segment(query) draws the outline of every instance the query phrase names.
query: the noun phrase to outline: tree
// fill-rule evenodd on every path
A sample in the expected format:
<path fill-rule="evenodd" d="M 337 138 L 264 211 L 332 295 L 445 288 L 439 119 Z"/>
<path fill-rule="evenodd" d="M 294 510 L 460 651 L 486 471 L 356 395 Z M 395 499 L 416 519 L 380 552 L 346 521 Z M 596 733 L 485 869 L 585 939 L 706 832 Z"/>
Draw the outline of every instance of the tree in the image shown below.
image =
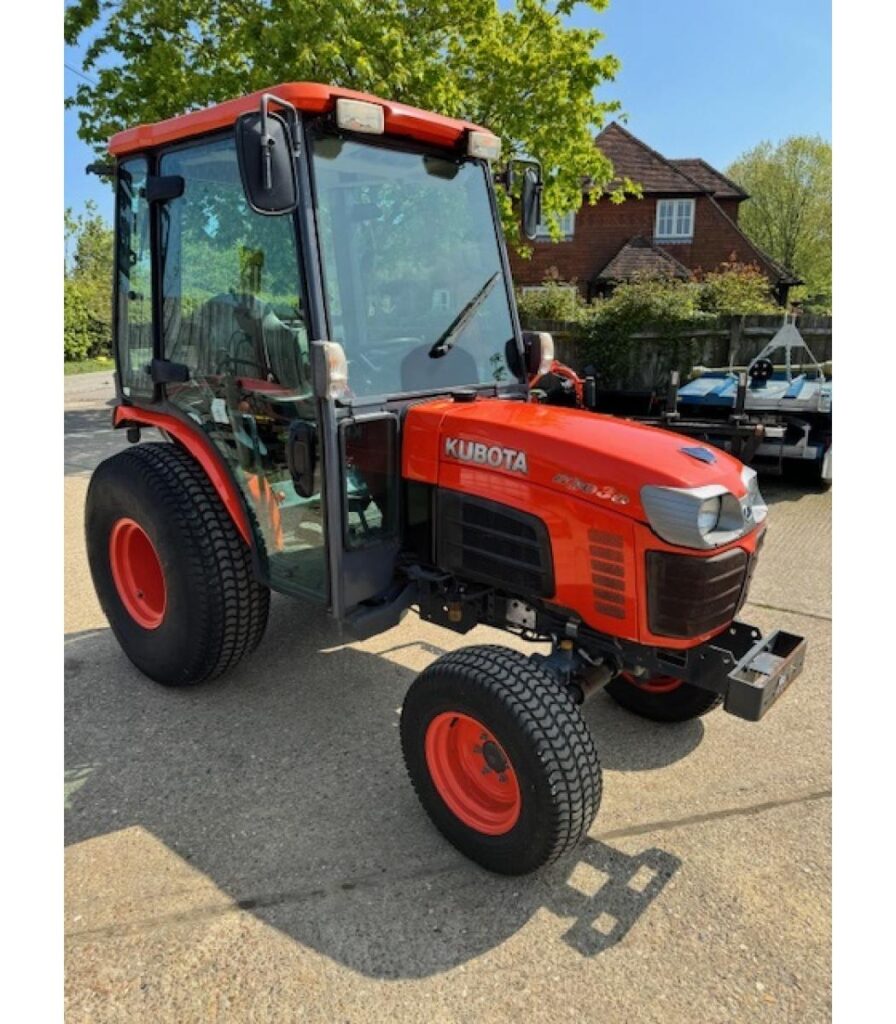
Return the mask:
<path fill-rule="evenodd" d="M 495 0 L 113 0 L 75 0 L 65 12 L 65 42 L 73 46 L 89 29 L 96 33 L 85 51 L 84 69 L 98 81 L 80 84 L 66 102 L 80 110 L 80 137 L 100 150 L 113 132 L 140 122 L 153 122 L 284 81 L 325 81 L 484 124 L 502 138 L 505 155 L 529 155 L 540 159 L 547 175 L 542 207 L 550 220 L 581 205 L 583 179 L 593 182 L 593 199 L 612 178 L 612 166 L 594 145 L 594 134 L 619 104 L 597 101 L 594 90 L 617 74 L 618 59 L 594 53 L 603 33 L 568 26 L 564 21 L 580 0 L 518 0 L 512 9 L 503 11 Z M 509 238 L 518 240 L 509 198 L 499 193 Z M 582 0 L 597 12 L 605 9 L 609 0 Z"/>
<path fill-rule="evenodd" d="M 744 154 L 727 169 L 727 175 L 744 187 L 751 197 L 741 208 L 740 225 L 750 238 L 779 262 L 797 273 L 805 281 L 807 301 L 819 305 L 830 305 L 832 282 L 831 267 L 832 145 L 820 137 L 793 136 L 776 145 L 766 141 Z"/>
<path fill-rule="evenodd" d="M 718 269 L 701 276 L 698 285 L 698 306 L 701 311 L 717 315 L 756 315 L 780 313 L 780 307 L 773 300 L 768 279 L 756 264 L 722 263 Z"/>
<path fill-rule="evenodd" d="M 92 201 L 88 201 L 82 214 L 77 216 L 68 208 L 65 213 L 66 260 L 64 286 L 64 351 L 66 360 L 79 360 L 94 356 L 110 354 L 111 336 L 111 292 L 113 249 L 113 234 Z"/>

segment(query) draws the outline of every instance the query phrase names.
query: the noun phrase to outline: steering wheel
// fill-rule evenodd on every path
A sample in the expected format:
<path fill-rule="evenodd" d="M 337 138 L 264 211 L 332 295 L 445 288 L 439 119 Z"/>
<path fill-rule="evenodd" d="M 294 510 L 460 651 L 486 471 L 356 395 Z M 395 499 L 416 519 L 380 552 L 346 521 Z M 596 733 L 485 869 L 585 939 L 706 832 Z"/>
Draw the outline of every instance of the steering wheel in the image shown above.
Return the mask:
<path fill-rule="evenodd" d="M 757 383 L 765 383 L 771 378 L 774 372 L 774 365 L 768 358 L 759 358 L 749 368 L 749 376 L 752 382 Z"/>
<path fill-rule="evenodd" d="M 355 362 L 373 377 L 372 383 L 382 382 L 388 388 L 397 389 L 398 368 L 409 351 L 421 345 L 424 341 L 419 337 L 398 336 L 380 340 L 355 354 Z"/>

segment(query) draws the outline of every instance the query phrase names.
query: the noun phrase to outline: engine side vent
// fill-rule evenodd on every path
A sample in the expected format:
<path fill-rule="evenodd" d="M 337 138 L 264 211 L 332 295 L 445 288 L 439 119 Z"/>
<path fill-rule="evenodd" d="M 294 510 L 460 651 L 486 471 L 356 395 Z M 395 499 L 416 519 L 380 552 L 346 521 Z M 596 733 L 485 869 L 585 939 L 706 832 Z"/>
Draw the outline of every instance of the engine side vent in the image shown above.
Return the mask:
<path fill-rule="evenodd" d="M 495 586 L 522 595 L 550 597 L 554 594 L 554 576 L 550 541 L 546 525 L 535 516 L 502 504 L 444 489 L 438 491 L 438 563 L 440 567 L 465 578 Z"/>
<path fill-rule="evenodd" d="M 595 530 L 588 530 L 589 550 L 595 607 L 600 614 L 620 619 L 625 618 L 625 597 L 624 542 L 622 536 Z"/>

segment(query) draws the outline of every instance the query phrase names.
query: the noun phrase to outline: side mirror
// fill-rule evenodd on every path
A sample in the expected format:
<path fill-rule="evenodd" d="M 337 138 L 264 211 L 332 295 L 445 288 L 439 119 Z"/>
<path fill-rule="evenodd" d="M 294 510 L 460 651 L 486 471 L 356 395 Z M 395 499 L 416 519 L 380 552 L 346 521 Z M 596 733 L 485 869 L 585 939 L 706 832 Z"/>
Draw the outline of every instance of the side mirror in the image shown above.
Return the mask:
<path fill-rule="evenodd" d="M 525 368 L 528 378 L 536 378 L 549 371 L 554 361 L 555 350 L 552 334 L 545 332 L 523 331 L 522 334 Z"/>
<path fill-rule="evenodd" d="M 517 167 L 522 167 L 522 182 L 520 190 L 521 224 L 523 236 L 532 241 L 537 237 L 538 224 L 541 220 L 541 199 L 543 185 L 541 164 L 537 160 L 526 158 L 510 158 L 504 170 L 494 178 L 503 185 L 509 194 L 513 196 L 517 175 Z"/>
<path fill-rule="evenodd" d="M 297 116 L 293 107 L 273 95 L 265 94 L 261 100 L 260 109 L 240 116 L 235 125 L 236 145 L 241 178 L 247 201 L 255 212 L 266 215 L 278 215 L 292 212 L 297 206 L 298 196 L 295 159 Z M 270 112 L 268 108 L 271 101 L 288 108 L 292 126 L 288 125 L 281 115 Z"/>
<path fill-rule="evenodd" d="M 533 165 L 528 165 L 523 174 L 521 197 L 522 233 L 527 239 L 532 240 L 536 239 L 538 226 L 541 220 L 541 195 L 543 187 L 539 170 Z"/>

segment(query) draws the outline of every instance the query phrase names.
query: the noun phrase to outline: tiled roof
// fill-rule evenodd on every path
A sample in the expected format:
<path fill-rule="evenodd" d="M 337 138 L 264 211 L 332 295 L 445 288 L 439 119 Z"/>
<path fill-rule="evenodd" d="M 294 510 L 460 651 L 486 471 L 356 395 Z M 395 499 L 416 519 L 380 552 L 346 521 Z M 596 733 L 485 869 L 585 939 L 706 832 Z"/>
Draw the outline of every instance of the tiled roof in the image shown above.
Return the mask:
<path fill-rule="evenodd" d="M 641 276 L 660 276 L 675 277 L 685 280 L 690 279 L 692 275 L 690 270 L 669 254 L 642 237 L 636 236 L 626 242 L 616 254 L 596 276 L 596 280 L 605 281 L 622 281 Z"/>
<path fill-rule="evenodd" d="M 716 198 L 731 198 L 744 199 L 749 198 L 748 194 L 733 181 L 714 168 L 701 158 L 688 158 L 686 159 L 671 159 L 671 163 L 707 191 L 712 193 Z"/>
<path fill-rule="evenodd" d="M 670 193 L 685 194 L 706 193 L 719 198 L 747 199 L 747 193 L 701 158 L 669 159 L 645 144 L 616 122 L 612 122 L 595 138 L 596 145 L 614 163 L 614 184 L 626 177 L 641 185 L 645 193 Z"/>
<path fill-rule="evenodd" d="M 657 192 L 687 194 L 702 193 L 704 189 L 677 168 L 670 161 L 638 139 L 616 122 L 612 122 L 595 138 L 596 145 L 612 163 L 614 168 L 614 185 L 626 176 L 642 187 L 645 192 Z"/>

